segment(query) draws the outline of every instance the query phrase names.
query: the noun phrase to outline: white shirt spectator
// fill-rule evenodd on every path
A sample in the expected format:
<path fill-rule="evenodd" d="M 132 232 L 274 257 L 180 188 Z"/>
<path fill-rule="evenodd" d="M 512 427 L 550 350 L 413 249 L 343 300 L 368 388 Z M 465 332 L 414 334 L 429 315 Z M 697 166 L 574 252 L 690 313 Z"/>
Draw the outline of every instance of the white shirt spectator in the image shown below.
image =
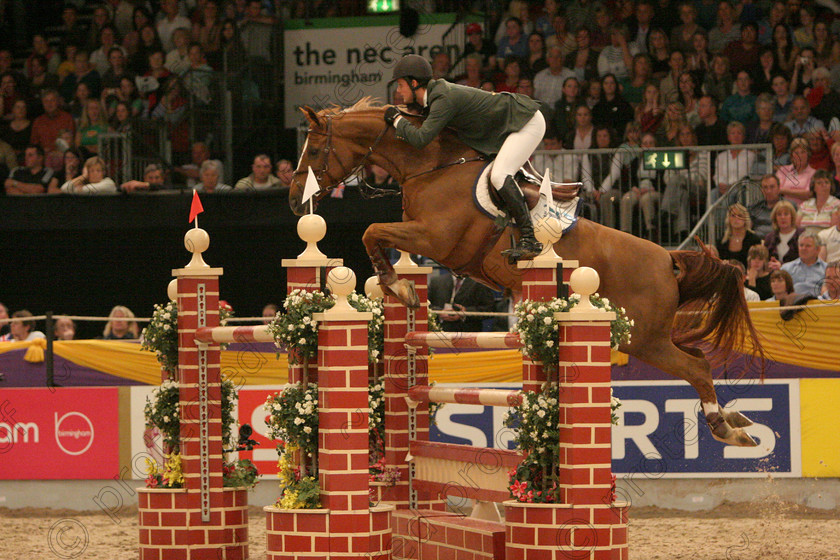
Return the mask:
<path fill-rule="evenodd" d="M 609 73 L 614 74 L 618 79 L 629 78 L 629 69 L 625 66 L 623 51 L 621 48 L 609 45 L 601 51 L 598 60 L 598 68 L 599 76 L 602 77 Z M 629 51 L 632 57 L 639 53 L 638 47 L 632 42 L 628 44 Z"/>
<path fill-rule="evenodd" d="M 715 162 L 716 168 L 713 178 L 716 184 L 722 183 L 731 186 L 741 179 L 749 175 L 750 170 L 756 159 L 756 155 L 753 151 L 747 150 L 740 150 L 737 156 L 732 157 L 730 149 L 717 154 Z"/>
<path fill-rule="evenodd" d="M 72 180 L 66 182 L 62 185 L 61 190 L 63 193 L 84 194 L 90 195 L 116 193 L 117 189 L 115 182 L 110 178 L 105 177 L 102 181 L 94 183 L 86 183 L 80 191 L 74 191 Z"/>
<path fill-rule="evenodd" d="M 190 20 L 183 16 L 179 15 L 171 20 L 166 17 L 162 18 L 157 24 L 157 29 L 164 51 L 169 51 L 175 47 L 172 41 L 172 35 L 176 29 L 181 28 L 191 30 L 192 24 Z"/>
<path fill-rule="evenodd" d="M 840 260 L 840 229 L 836 226 L 825 229 L 819 232 L 818 236 L 825 246 L 827 255 L 826 262 L 832 262 Z"/>
<path fill-rule="evenodd" d="M 536 74 L 533 81 L 534 87 L 534 95 L 536 99 L 544 103 L 550 107 L 553 107 L 555 103 L 562 95 L 562 90 L 563 82 L 572 74 L 567 74 L 564 68 L 559 74 L 552 74 L 550 68 L 546 68 Z"/>

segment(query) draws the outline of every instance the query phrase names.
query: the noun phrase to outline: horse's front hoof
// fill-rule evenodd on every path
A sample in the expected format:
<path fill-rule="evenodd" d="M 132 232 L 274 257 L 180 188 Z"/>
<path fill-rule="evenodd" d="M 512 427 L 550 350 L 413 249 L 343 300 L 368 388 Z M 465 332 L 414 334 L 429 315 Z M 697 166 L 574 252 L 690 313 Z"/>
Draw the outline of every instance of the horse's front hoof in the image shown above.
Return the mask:
<path fill-rule="evenodd" d="M 753 425 L 753 422 L 747 417 L 741 413 L 737 411 L 733 410 L 729 411 L 722 409 L 723 414 L 725 419 L 728 424 L 734 428 L 740 428 L 747 427 Z"/>
<path fill-rule="evenodd" d="M 724 419 L 720 413 L 715 412 L 707 415 L 707 420 L 714 439 L 726 444 L 741 447 L 754 447 L 758 445 L 756 441 L 740 427 L 732 428 Z"/>
<path fill-rule="evenodd" d="M 406 306 L 410 308 L 415 309 L 420 307 L 420 300 L 412 284 L 405 279 L 401 279 L 389 286 L 390 289 L 397 299 Z"/>

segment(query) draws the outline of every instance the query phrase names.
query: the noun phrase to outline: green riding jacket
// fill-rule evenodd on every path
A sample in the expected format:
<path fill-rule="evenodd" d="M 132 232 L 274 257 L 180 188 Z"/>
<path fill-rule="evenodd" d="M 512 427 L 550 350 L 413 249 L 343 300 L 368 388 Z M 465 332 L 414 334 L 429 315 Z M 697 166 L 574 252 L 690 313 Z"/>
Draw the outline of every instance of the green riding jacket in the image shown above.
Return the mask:
<path fill-rule="evenodd" d="M 444 127 L 450 127 L 455 131 L 459 139 L 472 148 L 482 153 L 490 155 L 498 153 L 504 141 L 510 133 L 520 130 L 533 116 L 539 108 L 539 103 L 526 96 L 508 93 L 492 93 L 470 87 L 453 84 L 441 79 L 429 81 L 426 94 L 426 103 L 429 110 L 428 116 L 419 128 L 404 119 L 400 119 L 396 127 L 397 137 L 418 148 L 424 147 L 436 137 Z"/>

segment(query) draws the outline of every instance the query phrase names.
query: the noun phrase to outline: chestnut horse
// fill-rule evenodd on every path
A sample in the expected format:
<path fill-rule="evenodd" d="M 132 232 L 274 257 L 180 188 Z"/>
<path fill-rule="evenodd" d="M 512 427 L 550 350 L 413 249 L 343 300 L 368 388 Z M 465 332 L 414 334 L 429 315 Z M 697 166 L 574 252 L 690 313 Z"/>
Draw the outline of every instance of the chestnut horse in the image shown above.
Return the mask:
<path fill-rule="evenodd" d="M 510 235 L 475 206 L 471 190 L 486 161 L 447 130 L 421 150 L 395 137 L 394 129 L 383 122 L 384 108 L 364 99 L 352 107 L 327 109 L 317 112 L 307 107 L 302 109 L 309 123 L 307 139 L 290 189 L 290 207 L 298 216 L 307 212 L 309 204 L 302 204 L 303 182 L 310 166 L 320 186 L 316 201 L 366 163 L 379 165 L 398 181 L 403 195 L 403 222 L 370 224 L 362 238 L 383 288 L 410 307 L 419 304 L 412 287 L 398 278 L 384 251 L 390 247 L 431 258 L 442 265 L 487 285 L 521 291 L 520 271 L 500 255 L 510 244 Z M 630 342 L 619 349 L 690 383 L 697 390 L 707 422 L 715 439 L 732 445 L 753 446 L 757 443 L 742 429 L 752 423 L 743 415 L 718 404 L 709 363 L 700 349 L 687 345 L 707 340 L 725 357 L 747 337 L 760 355 L 761 351 L 746 305 L 740 272 L 709 254 L 707 250 L 669 252 L 656 244 L 581 218 L 554 246 L 556 254 L 597 270 L 601 279 L 599 294 L 625 309 L 628 317 L 634 320 Z M 678 308 L 707 311 L 706 322 L 691 314 L 676 315 Z M 418 123 L 419 117 L 407 117 Z"/>

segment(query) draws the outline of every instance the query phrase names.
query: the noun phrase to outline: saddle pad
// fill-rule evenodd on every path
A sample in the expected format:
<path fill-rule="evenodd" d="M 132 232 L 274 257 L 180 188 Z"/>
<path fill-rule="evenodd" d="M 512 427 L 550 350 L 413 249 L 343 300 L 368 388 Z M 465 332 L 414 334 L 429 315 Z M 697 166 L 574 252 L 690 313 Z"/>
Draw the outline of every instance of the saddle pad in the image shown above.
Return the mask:
<path fill-rule="evenodd" d="M 532 220 L 535 223 L 549 215 L 553 216 L 561 222 L 563 234 L 576 224 L 579 196 L 567 202 L 559 202 L 552 199 L 546 205 L 542 200 L 530 211 Z M 488 217 L 495 220 L 506 216 L 505 212 L 498 208 L 491 199 L 490 190 L 489 173 L 492 165 L 490 161 L 483 169 L 477 179 L 473 189 L 473 198 L 478 209 Z"/>

